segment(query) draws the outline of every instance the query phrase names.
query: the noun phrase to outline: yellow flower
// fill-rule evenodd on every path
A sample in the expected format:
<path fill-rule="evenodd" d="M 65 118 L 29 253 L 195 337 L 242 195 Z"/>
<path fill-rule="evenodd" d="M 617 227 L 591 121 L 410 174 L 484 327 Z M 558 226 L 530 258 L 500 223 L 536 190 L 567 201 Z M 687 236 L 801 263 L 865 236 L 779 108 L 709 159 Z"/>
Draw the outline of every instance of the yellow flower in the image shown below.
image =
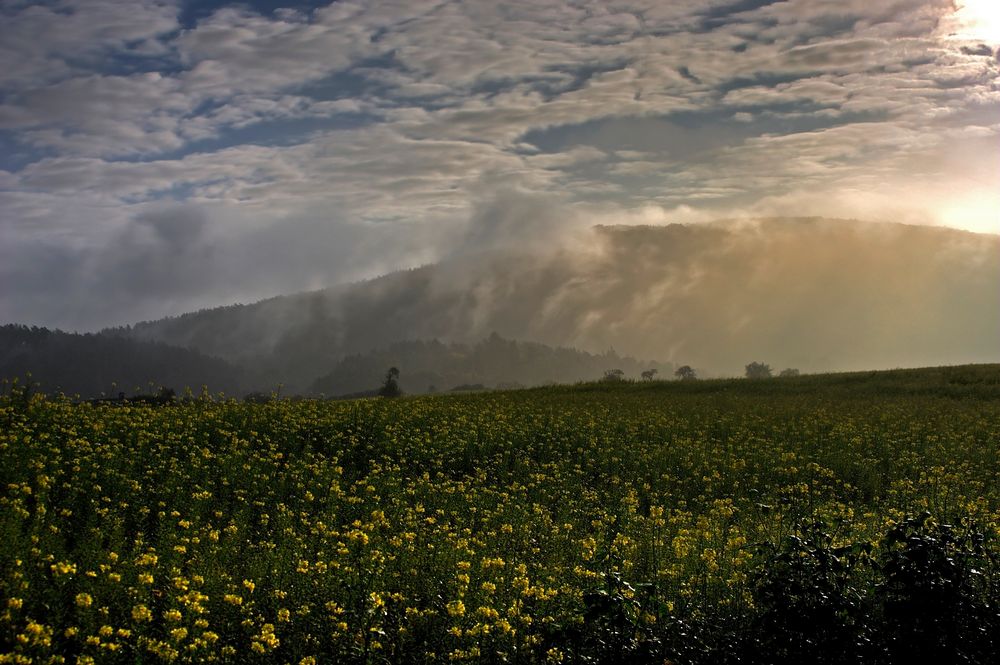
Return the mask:
<path fill-rule="evenodd" d="M 78 593 L 75 598 L 75 602 L 77 606 L 83 608 L 87 608 L 91 606 L 93 602 L 92 598 L 89 594 L 85 593 Z"/>
<path fill-rule="evenodd" d="M 133 620 L 138 621 L 152 621 L 152 612 L 144 605 L 140 604 L 133 607 L 131 613 Z"/>
<path fill-rule="evenodd" d="M 464 603 L 460 600 L 456 600 L 448 603 L 447 608 L 448 613 L 452 616 L 460 616 L 464 615 L 465 611 L 465 607 Z"/>
<path fill-rule="evenodd" d="M 136 559 L 136 564 L 140 566 L 155 566 L 158 561 L 158 555 L 151 553 L 147 553 L 142 555 Z"/>
<path fill-rule="evenodd" d="M 77 570 L 76 564 L 65 562 L 59 562 L 49 566 L 54 576 L 58 576 L 75 574 Z"/>

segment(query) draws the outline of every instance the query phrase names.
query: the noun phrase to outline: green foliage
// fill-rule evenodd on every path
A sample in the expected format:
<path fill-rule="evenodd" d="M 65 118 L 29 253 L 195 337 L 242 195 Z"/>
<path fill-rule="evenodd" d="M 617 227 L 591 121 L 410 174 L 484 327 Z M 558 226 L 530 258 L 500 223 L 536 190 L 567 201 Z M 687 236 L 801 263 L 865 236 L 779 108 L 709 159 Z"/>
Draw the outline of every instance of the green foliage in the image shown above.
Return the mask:
<path fill-rule="evenodd" d="M 638 589 L 623 579 L 620 573 L 612 572 L 604 575 L 605 586 L 584 593 L 582 597 L 582 621 L 569 627 L 554 626 L 547 640 L 553 648 L 563 653 L 570 662 L 587 663 L 601 663 L 624 662 L 642 664 L 663 663 L 663 649 L 654 624 L 646 620 L 652 601 L 651 584 L 640 584 Z"/>
<path fill-rule="evenodd" d="M 935 523 L 930 512 L 895 523 L 886 536 L 883 559 L 881 565 L 882 582 L 877 588 L 889 662 L 915 662 L 922 660 L 935 662 L 982 663 L 994 662 L 1000 651 L 1000 569 L 997 565 L 997 542 L 987 543 L 987 536 L 966 518 L 959 526 Z"/>
<path fill-rule="evenodd" d="M 871 624 L 867 623 L 862 583 L 857 579 L 873 552 L 869 542 L 853 542 L 836 545 L 834 536 L 823 522 L 808 522 L 782 542 L 765 544 L 764 565 L 758 569 L 754 597 L 758 613 L 753 624 L 754 637 L 749 648 L 758 662 L 789 663 L 858 663 L 870 655 Z"/>
<path fill-rule="evenodd" d="M 913 662 L 992 663 L 1000 651 L 1000 619 L 996 533 L 989 536 L 968 519 L 960 527 L 938 524 L 927 511 L 919 515 L 905 517 L 890 527 L 877 548 L 870 542 L 848 542 L 837 546 L 828 524 L 809 521 L 780 545 L 768 544 L 754 594 L 758 613 L 742 650 L 755 662 L 792 663 L 902 663 Z"/>

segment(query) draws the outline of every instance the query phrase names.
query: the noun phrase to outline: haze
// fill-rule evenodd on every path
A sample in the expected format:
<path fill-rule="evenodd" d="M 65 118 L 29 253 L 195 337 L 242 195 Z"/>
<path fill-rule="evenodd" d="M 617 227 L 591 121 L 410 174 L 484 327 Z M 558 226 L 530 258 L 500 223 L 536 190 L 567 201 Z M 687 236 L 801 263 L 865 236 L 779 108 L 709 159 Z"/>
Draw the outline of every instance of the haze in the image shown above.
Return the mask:
<path fill-rule="evenodd" d="M 441 261 L 453 267 L 485 251 L 530 255 L 557 250 L 582 265 L 602 248 L 585 229 L 597 226 L 704 224 L 716 219 L 806 216 L 945 226 L 985 234 L 1000 234 L 1000 24 L 993 1 L 729 0 L 586 2 L 528 1 L 274 2 L 58 1 L 0 3 L 0 320 L 84 331 L 329 286 Z M 967 311 L 937 330 L 993 329 L 992 259 L 984 259 L 987 272 L 972 276 L 986 309 L 978 319 Z M 884 272 L 851 273 L 851 256 L 834 255 L 832 247 L 816 260 L 861 294 Z M 815 258 L 789 249 L 768 295 L 788 303 L 784 290 Z M 944 273 L 893 263 L 907 294 L 933 288 Z M 616 341 L 579 324 L 559 339 L 547 329 L 543 341 L 598 348 Z M 667 355 L 636 328 L 618 327 L 636 353 Z M 685 256 L 685 271 L 726 270 L 716 251 L 705 264 Z M 922 238 L 899 256 L 934 256 L 937 249 Z M 658 285 L 646 296 L 649 303 L 681 302 Z M 850 245 L 893 256 L 884 234 L 873 244 Z M 878 362 L 857 348 L 841 365 Z M 799 343 L 803 365 L 827 366 Z M 550 293 L 530 301 L 553 303 Z"/>

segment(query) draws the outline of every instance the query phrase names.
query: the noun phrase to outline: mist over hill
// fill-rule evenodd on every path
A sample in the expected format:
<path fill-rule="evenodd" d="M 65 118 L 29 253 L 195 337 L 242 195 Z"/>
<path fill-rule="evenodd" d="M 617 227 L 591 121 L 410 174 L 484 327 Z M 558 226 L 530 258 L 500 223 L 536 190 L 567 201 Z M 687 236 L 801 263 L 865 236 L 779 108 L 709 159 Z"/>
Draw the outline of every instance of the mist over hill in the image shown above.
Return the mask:
<path fill-rule="evenodd" d="M 934 227 L 813 218 L 782 218 L 663 226 L 604 226 L 531 250 L 485 251 L 455 255 L 437 264 L 391 274 L 364 282 L 137 324 L 116 333 L 191 348 L 246 367 L 262 379 L 276 378 L 304 387 L 346 357 L 411 339 L 473 343 L 495 332 L 507 339 L 525 340 L 601 353 L 611 347 L 632 356 L 700 367 L 717 374 L 737 375 L 750 359 L 812 371 L 864 369 L 986 362 L 1000 358 L 1000 237 Z"/>

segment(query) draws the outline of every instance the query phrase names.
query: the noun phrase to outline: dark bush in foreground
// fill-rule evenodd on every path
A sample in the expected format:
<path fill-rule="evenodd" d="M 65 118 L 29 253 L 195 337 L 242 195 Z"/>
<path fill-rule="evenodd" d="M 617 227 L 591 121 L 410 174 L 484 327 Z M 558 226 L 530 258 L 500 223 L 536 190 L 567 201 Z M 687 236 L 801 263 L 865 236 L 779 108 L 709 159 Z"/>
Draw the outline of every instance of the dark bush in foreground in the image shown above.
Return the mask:
<path fill-rule="evenodd" d="M 783 542 L 763 544 L 754 593 L 754 609 L 742 616 L 706 607 L 693 608 L 686 617 L 675 616 L 657 603 L 651 589 L 630 585 L 616 576 L 607 576 L 604 587 L 585 595 L 584 624 L 552 632 L 550 644 L 576 663 L 749 663 L 754 664 L 957 663 L 980 664 L 995 663 L 1000 652 L 1000 616 L 996 550 L 987 547 L 987 537 L 969 522 L 958 526 L 939 524 L 926 513 L 905 519 L 888 529 L 877 550 L 871 543 L 839 544 L 828 524 L 808 521 Z"/>
<path fill-rule="evenodd" d="M 669 618 L 664 628 L 677 634 L 661 638 L 672 645 L 663 656 L 670 663 L 722 663 L 815 664 L 880 663 L 996 663 L 1000 652 L 1000 587 L 996 545 L 970 521 L 957 525 L 939 524 L 927 513 L 901 520 L 888 530 L 877 549 L 870 543 L 838 544 L 828 524 L 810 521 L 783 542 L 764 544 L 754 592 L 754 610 L 746 616 L 714 616 L 710 609 L 694 621 Z M 611 651 L 595 649 L 580 662 L 612 662 Z M 592 633 L 606 635 L 610 623 L 606 620 L 593 623 Z M 586 644 L 617 645 L 613 639 L 591 637 Z M 643 628 L 633 625 L 620 627 L 628 635 L 642 635 Z M 629 652 L 643 652 L 643 647 L 629 646 Z M 627 616 L 616 610 L 615 617 Z M 621 618 L 611 624 L 621 626 Z"/>

